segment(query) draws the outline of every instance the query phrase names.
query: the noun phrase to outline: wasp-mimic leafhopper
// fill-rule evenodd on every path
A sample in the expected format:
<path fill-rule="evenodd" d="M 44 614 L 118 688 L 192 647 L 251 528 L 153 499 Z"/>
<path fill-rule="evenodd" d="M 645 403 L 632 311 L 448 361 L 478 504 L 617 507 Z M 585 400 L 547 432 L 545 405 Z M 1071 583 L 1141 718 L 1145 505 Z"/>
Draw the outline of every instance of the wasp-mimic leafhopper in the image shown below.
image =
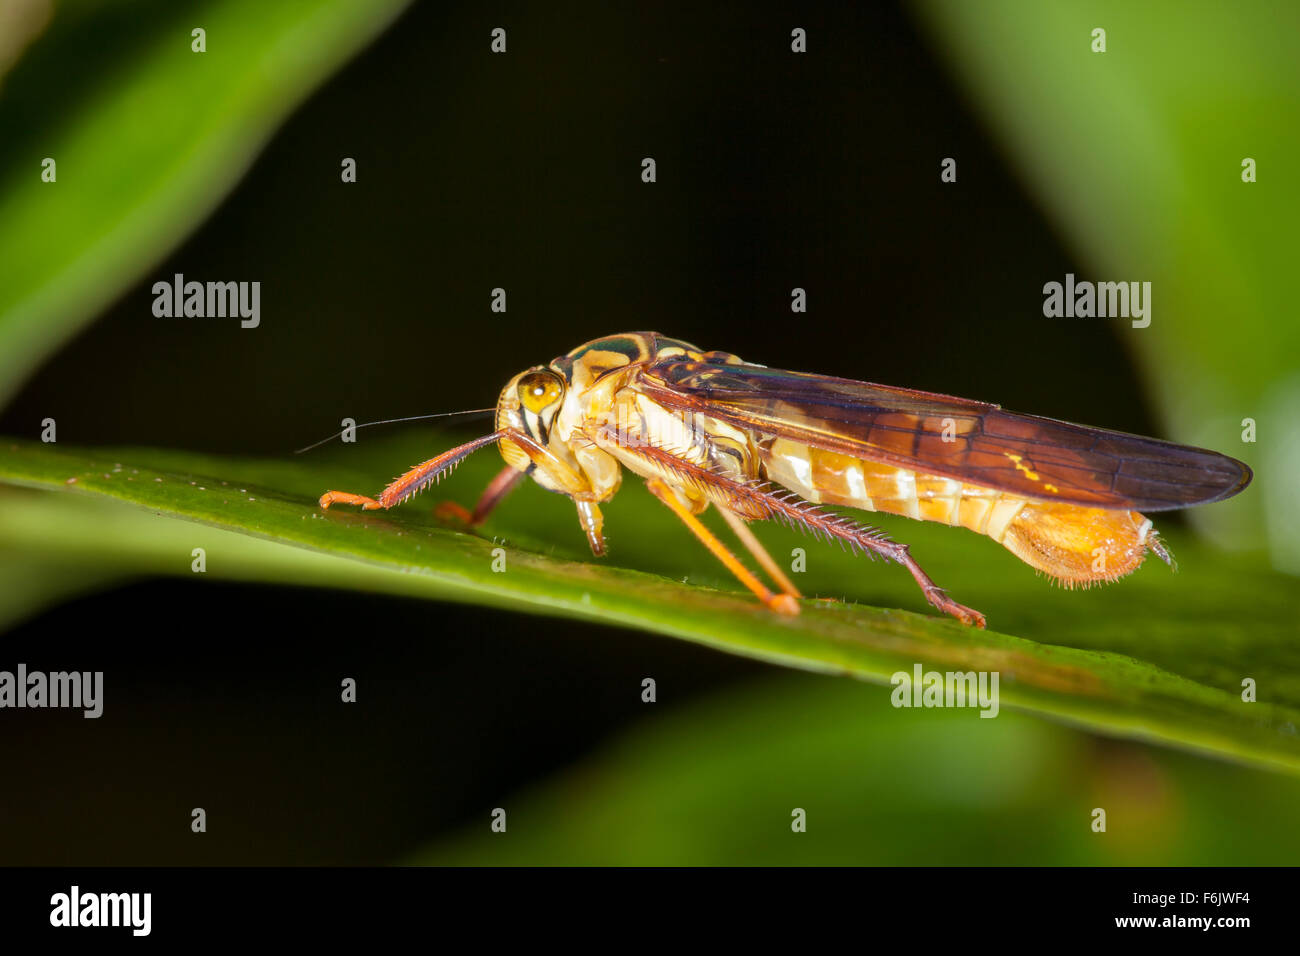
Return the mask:
<path fill-rule="evenodd" d="M 1069 586 L 1116 580 L 1138 568 L 1149 550 L 1169 564 L 1171 558 L 1144 514 L 1222 500 L 1244 489 L 1253 476 L 1246 464 L 1217 453 L 1153 439 L 1006 411 L 995 405 L 943 395 L 759 366 L 649 331 L 601 338 L 514 377 L 499 394 L 495 431 L 414 467 L 391 483 L 376 499 L 332 490 L 320 497 L 322 509 L 341 502 L 371 509 L 393 507 L 445 475 L 471 452 L 496 442 L 508 466 L 488 486 L 468 522 L 478 524 L 525 475 L 573 500 L 593 554 L 604 554 L 600 505 L 616 494 L 625 468 L 646 480 L 648 487 L 769 609 L 798 614 L 800 593 L 746 526 L 753 520 L 775 519 L 904 565 L 917 581 L 930 604 L 968 624 L 984 626 L 985 616 L 952 600 L 918 565 L 906 545 L 819 505 L 845 506 L 961 526 L 993 538 L 1029 565 Z M 697 518 L 712 503 L 777 586 L 775 594 L 738 560 Z"/>

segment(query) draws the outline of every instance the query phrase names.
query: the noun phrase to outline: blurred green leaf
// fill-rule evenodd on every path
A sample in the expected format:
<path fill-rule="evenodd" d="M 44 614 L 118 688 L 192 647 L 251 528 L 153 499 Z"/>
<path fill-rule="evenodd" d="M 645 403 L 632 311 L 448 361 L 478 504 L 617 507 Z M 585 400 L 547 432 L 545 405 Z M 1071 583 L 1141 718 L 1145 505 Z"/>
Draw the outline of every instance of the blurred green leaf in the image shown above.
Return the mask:
<path fill-rule="evenodd" d="M 1300 324 L 1293 322 L 1294 224 L 1300 216 L 1300 190 L 1296 190 L 1292 159 L 1300 152 L 1300 71 L 1300 5 L 1283 0 L 1243 3 L 1102 0 L 1083 4 L 926 0 L 918 6 L 924 22 L 1034 194 L 1088 268 L 1081 281 L 1152 281 L 1151 326 L 1142 329 L 1115 319 L 1037 319 L 1058 322 L 1107 322 L 1142 361 L 1148 385 L 1172 432 L 1206 447 L 1231 450 L 1257 469 L 1256 492 L 1192 517 L 1218 540 L 1241 548 L 1269 546 L 1275 567 L 1300 573 L 1300 506 L 1292 478 L 1300 461 Z M 1257 444 L 1235 444 L 1248 417 L 1257 423 Z M 1106 30 L 1106 52 L 1092 52 L 1093 29 Z M 1257 162 L 1257 182 L 1242 182 L 1244 159 Z"/>
<path fill-rule="evenodd" d="M 991 721 L 967 712 L 892 709 L 884 692 L 793 674 L 673 708 L 671 686 L 659 685 L 660 704 L 647 704 L 639 726 L 550 780 L 515 794 L 503 794 L 458 833 L 404 862 L 436 865 L 1050 865 L 1293 865 L 1300 856 L 1300 831 L 1292 825 L 1300 780 L 1245 767 L 1232 767 L 1134 744 L 1099 739 L 1071 729 L 1006 713 Z M 506 834 L 489 829 L 494 808 L 506 810 Z M 1106 833 L 1092 831 L 1094 807 L 1106 810 Z M 806 833 L 791 831 L 796 807 L 806 814 Z"/>
<path fill-rule="evenodd" d="M 314 501 L 324 489 L 367 490 L 380 483 L 357 472 L 356 455 L 346 448 L 314 463 L 225 459 L 145 449 L 78 451 L 8 439 L 0 447 L 0 482 L 65 493 L 9 496 L 0 512 L 0 546 L 48 561 L 98 559 L 123 572 L 189 574 L 192 548 L 205 548 L 208 574 L 457 600 L 641 628 L 781 665 L 887 683 L 898 670 L 997 671 L 1002 705 L 1061 718 L 1104 732 L 1155 740 L 1295 771 L 1300 768 L 1300 684 L 1290 607 L 1278 576 L 1204 550 L 1183 551 L 1186 575 L 1151 566 L 1110 590 L 1066 594 L 1046 587 L 994 544 L 971 534 L 902 521 L 912 542 L 939 531 L 930 570 L 968 602 L 987 610 L 995 626 L 1019 626 L 1039 640 L 971 630 L 934 615 L 808 600 L 797 620 L 769 614 L 744 595 L 678 579 L 724 583 L 698 568 L 710 560 L 656 501 L 628 489 L 605 512 L 614 537 L 615 563 L 580 559 L 582 543 L 569 502 L 528 485 L 506 504 L 485 534 L 510 537 L 499 542 L 439 527 L 418 504 L 380 513 L 321 512 Z M 793 543 L 809 547 L 810 575 L 846 593 L 897 594 L 906 607 L 924 603 L 904 571 L 814 547 L 808 539 L 771 534 L 765 538 L 779 555 Z M 380 443 L 367 449 L 367 461 L 410 462 L 428 445 Z M 479 487 L 501 463 L 489 454 L 472 458 L 458 475 L 458 487 Z M 1260 703 L 1243 703 L 1239 694 L 1245 676 L 1258 682 Z M 496 546 L 506 549 L 506 573 L 491 570 Z M 154 513 L 105 506 L 105 498 L 128 502 Z"/>
<path fill-rule="evenodd" d="M 22 55 L 26 49 L 47 26 L 52 12 L 52 0 L 0 0 L 0 85 L 4 76 Z"/>
<path fill-rule="evenodd" d="M 6 630 L 46 609 L 81 595 L 120 584 L 131 575 L 110 562 L 78 552 L 75 556 L 51 557 L 37 556 L 27 549 L 5 547 L 0 542 L 0 578 L 6 583 L 0 590 L 0 630 Z M 8 500 L 0 496 L 0 502 Z"/>
<path fill-rule="evenodd" d="M 306 95 L 388 24 L 405 5 L 405 0 L 210 0 L 204 3 L 63 4 L 45 35 L 31 47 L 0 88 L 0 132 L 6 151 L 0 162 L 0 405 L 42 360 L 137 279 L 212 211 L 243 173 L 274 130 Z M 207 31 L 207 53 L 191 52 L 191 29 Z M 42 182 L 42 161 L 49 156 L 57 163 L 57 182 Z M 319 157 L 323 167 L 336 167 L 340 157 Z"/>

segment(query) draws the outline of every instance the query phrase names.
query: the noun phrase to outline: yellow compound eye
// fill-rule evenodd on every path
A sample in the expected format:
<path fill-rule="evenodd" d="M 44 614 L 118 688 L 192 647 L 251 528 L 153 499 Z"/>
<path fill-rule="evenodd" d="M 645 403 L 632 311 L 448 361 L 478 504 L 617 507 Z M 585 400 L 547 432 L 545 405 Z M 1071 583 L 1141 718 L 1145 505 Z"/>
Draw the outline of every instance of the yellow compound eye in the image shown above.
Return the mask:
<path fill-rule="evenodd" d="M 552 404 L 559 398 L 562 388 L 560 381 L 556 376 L 548 372 L 539 371 L 531 373 L 520 380 L 518 387 L 519 398 L 523 407 L 529 411 L 539 413 Z"/>

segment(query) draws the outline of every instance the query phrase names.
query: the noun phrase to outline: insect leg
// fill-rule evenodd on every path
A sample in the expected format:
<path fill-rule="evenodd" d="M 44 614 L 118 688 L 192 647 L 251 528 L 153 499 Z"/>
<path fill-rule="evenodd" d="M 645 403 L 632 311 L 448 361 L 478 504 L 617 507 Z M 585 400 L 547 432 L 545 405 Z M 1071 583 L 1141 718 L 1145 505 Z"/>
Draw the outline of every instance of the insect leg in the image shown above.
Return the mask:
<path fill-rule="evenodd" d="M 435 508 L 435 515 L 444 519 L 454 519 L 472 528 L 481 525 L 495 508 L 519 483 L 525 476 L 525 472 L 520 471 L 511 466 L 507 466 L 496 475 L 482 493 L 472 513 L 457 503 L 449 501 L 440 502 Z"/>
<path fill-rule="evenodd" d="M 386 506 L 372 498 L 362 495 L 338 491 L 326 491 L 319 500 L 319 507 L 324 510 L 328 510 L 331 505 L 337 503 L 356 505 L 362 506 L 363 510 L 376 510 Z"/>
<path fill-rule="evenodd" d="M 920 586 L 928 602 L 937 609 L 958 618 L 964 625 L 986 628 L 986 619 L 982 613 L 953 601 L 942 588 L 936 585 L 911 555 L 907 545 L 892 542 L 880 542 L 890 548 L 882 553 L 906 567 Z"/>
<path fill-rule="evenodd" d="M 682 505 L 668 485 L 659 479 L 650 479 L 646 482 L 649 490 L 674 512 L 721 563 L 725 566 L 771 610 L 788 615 L 797 615 L 800 608 L 791 594 L 774 594 L 753 574 L 700 522 L 698 518 Z"/>
<path fill-rule="evenodd" d="M 902 565 L 911 573 L 929 603 L 937 609 L 955 617 L 967 626 L 986 627 L 986 619 L 982 613 L 953 601 L 941 587 L 937 586 L 911 555 L 908 545 L 890 540 L 872 529 L 864 528 L 841 516 L 825 512 L 799 500 L 763 492 L 756 493 L 764 496 L 772 516 L 803 526 L 828 538 L 839 538 L 862 550 L 872 552 Z"/>
<path fill-rule="evenodd" d="M 605 544 L 603 534 L 603 517 L 598 505 L 595 501 L 575 497 L 574 500 L 577 508 L 580 524 L 586 536 L 593 555 L 600 557 L 605 555 Z"/>
<path fill-rule="evenodd" d="M 360 505 L 365 510 L 385 509 L 393 507 L 422 490 L 428 485 L 438 481 L 452 470 L 473 451 L 496 442 L 508 434 L 504 431 L 499 431 L 459 446 L 413 467 L 390 483 L 377 499 L 347 492 L 327 491 L 319 500 L 319 506 L 325 511 L 334 503 Z"/>
<path fill-rule="evenodd" d="M 961 620 L 964 624 L 985 627 L 985 615 L 950 599 L 944 590 L 936 585 L 911 556 L 907 545 L 891 541 L 876 530 L 862 526 L 844 516 L 823 511 L 789 491 L 774 491 L 764 482 L 738 481 L 695 464 L 666 450 L 642 441 L 631 442 L 625 437 L 621 444 L 613 445 L 626 454 L 634 454 L 704 492 L 715 505 L 743 511 L 757 519 L 778 519 L 828 539 L 840 539 L 856 549 L 881 555 L 906 567 L 920 586 L 928 602 L 936 608 Z M 602 440 L 613 442 L 613 437 L 606 431 L 599 434 Z"/>
<path fill-rule="evenodd" d="M 492 481 L 480 496 L 469 522 L 472 527 L 482 523 L 502 500 L 509 495 L 525 477 L 525 473 L 507 465 Z"/>
<path fill-rule="evenodd" d="M 745 521 L 728 508 L 717 505 L 718 510 L 737 536 L 753 556 L 782 590 L 786 594 L 797 599 L 803 596 L 749 528 Z"/>
<path fill-rule="evenodd" d="M 908 545 L 890 540 L 872 529 L 864 528 L 838 515 L 823 512 L 805 502 L 768 493 L 766 499 L 772 516 L 807 528 L 828 538 L 839 538 L 862 550 L 872 552 L 902 565 L 912 574 L 927 600 L 933 607 L 957 618 L 967 626 L 986 627 L 986 619 L 982 613 L 953 601 L 941 587 L 937 586 L 911 555 Z"/>

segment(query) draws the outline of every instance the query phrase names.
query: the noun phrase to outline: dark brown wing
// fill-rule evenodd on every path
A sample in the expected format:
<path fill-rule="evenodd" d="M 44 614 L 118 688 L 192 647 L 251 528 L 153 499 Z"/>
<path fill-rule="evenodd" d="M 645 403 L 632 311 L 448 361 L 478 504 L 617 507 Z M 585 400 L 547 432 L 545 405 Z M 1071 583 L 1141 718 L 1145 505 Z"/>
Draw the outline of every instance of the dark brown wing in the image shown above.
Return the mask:
<path fill-rule="evenodd" d="M 640 384 L 648 396 L 668 408 L 705 414 L 761 436 L 777 436 L 833 452 L 1035 498 L 1096 507 L 1162 511 L 1225 499 L 1244 489 L 1253 475 L 1246 464 L 1218 453 L 1149 438 L 1004 411 L 998 406 L 937 394 L 761 367 L 668 359 L 646 366 Z"/>

